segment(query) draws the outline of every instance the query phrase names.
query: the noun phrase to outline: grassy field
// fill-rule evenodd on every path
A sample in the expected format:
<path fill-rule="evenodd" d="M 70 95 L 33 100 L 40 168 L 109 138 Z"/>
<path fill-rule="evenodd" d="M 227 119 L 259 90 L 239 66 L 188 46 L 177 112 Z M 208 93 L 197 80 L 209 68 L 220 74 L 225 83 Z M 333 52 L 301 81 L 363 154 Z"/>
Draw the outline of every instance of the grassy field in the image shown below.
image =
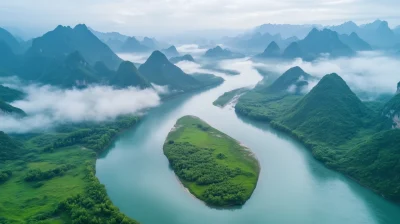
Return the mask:
<path fill-rule="evenodd" d="M 250 151 L 235 140 L 223 133 L 213 128 L 198 118 L 191 116 L 185 116 L 177 121 L 175 127 L 168 136 L 164 148 L 164 153 L 169 160 L 176 174 L 193 195 L 210 205 L 222 207 L 240 205 L 244 204 L 250 197 L 256 186 L 260 169 L 258 162 Z"/>
<path fill-rule="evenodd" d="M 220 107 L 224 107 L 242 94 L 249 90 L 246 88 L 238 88 L 240 89 L 231 90 L 233 91 L 226 92 L 222 95 L 216 100 L 213 103 L 213 105 Z"/>
<path fill-rule="evenodd" d="M 15 135 L 11 137 L 19 146 L 17 159 L 7 160 L 0 163 L 0 172 L 12 172 L 12 177 L 0 182 L 0 224 L 39 223 L 43 224 L 58 223 L 135 223 L 135 221 L 122 214 L 111 202 L 107 196 L 104 186 L 100 184 L 95 175 L 95 165 L 98 152 L 105 149 L 111 143 L 113 138 L 122 130 L 135 124 L 139 120 L 135 117 L 125 117 L 113 122 L 109 122 L 94 124 L 83 124 L 60 127 L 58 131 L 36 134 Z"/>

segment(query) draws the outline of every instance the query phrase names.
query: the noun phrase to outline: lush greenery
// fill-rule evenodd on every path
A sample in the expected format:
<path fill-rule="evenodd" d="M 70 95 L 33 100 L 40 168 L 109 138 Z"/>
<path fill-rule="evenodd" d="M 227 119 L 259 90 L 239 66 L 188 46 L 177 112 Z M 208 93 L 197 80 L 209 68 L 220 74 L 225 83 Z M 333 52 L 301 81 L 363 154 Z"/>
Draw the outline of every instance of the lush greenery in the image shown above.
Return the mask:
<path fill-rule="evenodd" d="M 141 88 L 146 88 L 151 87 L 151 84 L 140 74 L 139 73 L 137 69 L 133 63 L 128 61 L 122 62 L 117 71 L 116 74 L 112 79 L 110 83 L 111 84 L 122 88 L 131 86 L 135 86 Z"/>
<path fill-rule="evenodd" d="M 189 75 L 185 73 L 178 67 L 171 63 L 164 54 L 159 51 L 154 51 L 144 64 L 139 67 L 139 72 L 149 81 L 157 85 L 164 86 L 168 86 L 172 90 L 176 92 L 184 92 L 189 91 L 196 90 L 212 85 L 216 85 L 221 83 L 221 78 L 216 78 L 211 75 L 198 77 Z"/>
<path fill-rule="evenodd" d="M 344 81 L 336 73 L 325 76 L 307 95 L 303 96 L 278 93 L 272 93 L 260 90 L 265 88 L 264 86 L 256 88 L 242 96 L 236 106 L 236 112 L 260 120 L 269 121 L 271 126 L 287 133 L 304 143 L 312 152 L 314 156 L 328 166 L 350 176 L 357 181 L 384 196 L 400 202 L 400 182 L 399 173 L 400 155 L 399 151 L 400 147 L 399 137 L 400 131 L 387 124 L 387 118 L 385 112 L 391 111 L 391 108 L 398 108 L 400 104 L 397 100 L 398 95 L 385 105 L 380 102 L 364 104 L 350 89 Z"/>
<path fill-rule="evenodd" d="M 213 105 L 221 107 L 224 107 L 242 94 L 249 90 L 246 88 L 238 88 L 240 89 L 231 90 L 233 91 L 226 92 L 222 95 L 216 100 L 213 103 Z"/>
<path fill-rule="evenodd" d="M 259 172 L 259 164 L 250 151 L 228 136 L 213 128 L 198 118 L 190 116 L 186 116 L 178 120 L 173 130 L 170 132 L 164 145 L 164 153 L 170 162 L 173 169 L 184 185 L 194 195 L 208 204 L 214 206 L 228 206 L 243 205 L 250 197 L 257 183 Z"/>
<path fill-rule="evenodd" d="M 0 190 L 1 194 L 0 201 L 0 223 L 105 223 L 137 223 L 123 214 L 113 204 L 108 197 L 105 189 L 95 176 L 95 163 L 97 155 L 109 145 L 117 134 L 125 129 L 133 126 L 138 122 L 138 118 L 133 116 L 123 116 L 111 122 L 95 123 L 84 123 L 76 125 L 64 125 L 51 132 L 39 134 L 12 135 L 11 137 L 0 131 Z"/>

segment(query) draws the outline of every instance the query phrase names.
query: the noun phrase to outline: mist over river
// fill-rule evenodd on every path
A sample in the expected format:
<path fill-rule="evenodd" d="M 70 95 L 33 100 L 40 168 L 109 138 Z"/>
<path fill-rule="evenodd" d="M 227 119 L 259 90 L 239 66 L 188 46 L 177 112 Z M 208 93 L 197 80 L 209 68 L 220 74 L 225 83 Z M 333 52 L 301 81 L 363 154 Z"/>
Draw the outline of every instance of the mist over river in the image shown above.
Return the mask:
<path fill-rule="evenodd" d="M 270 128 L 267 124 L 248 120 L 237 116 L 231 104 L 223 109 L 213 106 L 212 102 L 225 92 L 242 87 L 253 86 L 263 78 L 253 68 L 253 62 L 243 60 L 233 60 L 222 63 L 224 68 L 240 71 L 239 76 L 230 76 L 219 73 L 214 74 L 224 77 L 225 82 L 218 87 L 200 92 L 182 95 L 166 101 L 159 106 L 150 110 L 143 118 L 139 125 L 133 129 L 122 134 L 110 148 L 97 162 L 97 176 L 105 186 L 112 201 L 122 212 L 144 224 L 196 224 L 269 223 L 273 224 L 300 223 L 354 224 L 359 223 L 367 224 L 380 223 L 400 223 L 400 206 L 384 199 L 339 173 L 329 170 L 313 158 L 309 151 L 291 138 Z M 170 168 L 167 159 L 163 154 L 162 147 L 168 133 L 174 125 L 177 119 L 186 115 L 196 115 L 214 127 L 236 139 L 251 149 L 255 154 L 261 165 L 261 171 L 257 187 L 252 196 L 241 208 L 220 210 L 208 207 L 185 190 Z M 185 72 L 196 66 L 179 64 Z"/>

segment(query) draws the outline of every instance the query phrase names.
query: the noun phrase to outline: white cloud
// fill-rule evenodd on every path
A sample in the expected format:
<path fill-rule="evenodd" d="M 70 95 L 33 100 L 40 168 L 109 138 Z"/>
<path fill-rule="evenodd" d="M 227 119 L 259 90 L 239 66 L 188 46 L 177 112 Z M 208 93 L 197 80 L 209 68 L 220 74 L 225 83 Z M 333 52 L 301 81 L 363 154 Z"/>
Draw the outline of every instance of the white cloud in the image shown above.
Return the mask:
<path fill-rule="evenodd" d="M 76 89 L 64 90 L 49 86 L 39 86 L 31 85 L 23 89 L 28 93 L 25 99 L 11 103 L 15 106 L 24 110 L 28 115 L 27 117 L 20 119 L 9 116 L 1 115 L 0 130 L 7 130 L 7 132 L 25 132 L 45 128 L 50 128 L 55 125 L 67 122 L 98 121 L 110 120 L 115 118 L 120 115 L 134 113 L 138 114 L 142 113 L 145 109 L 156 106 L 160 103 L 160 99 L 157 93 L 151 89 L 140 90 L 135 88 L 120 89 L 116 89 L 106 86 L 94 86 L 81 90 Z"/>
<path fill-rule="evenodd" d="M 306 62 L 299 59 L 289 62 L 277 62 L 265 63 L 264 65 L 268 70 L 280 73 L 281 74 L 290 68 L 295 66 L 299 66 L 306 72 L 321 79 L 325 74 L 336 73 L 341 76 L 354 91 L 358 91 L 381 94 L 392 93 L 396 92 L 396 85 L 400 80 L 400 76 L 397 71 L 400 66 L 400 62 L 399 58 L 390 57 L 380 52 L 363 52 L 365 53 L 360 53 L 355 57 L 349 58 L 345 57 L 341 58 L 333 59 L 322 58 L 313 62 Z"/>

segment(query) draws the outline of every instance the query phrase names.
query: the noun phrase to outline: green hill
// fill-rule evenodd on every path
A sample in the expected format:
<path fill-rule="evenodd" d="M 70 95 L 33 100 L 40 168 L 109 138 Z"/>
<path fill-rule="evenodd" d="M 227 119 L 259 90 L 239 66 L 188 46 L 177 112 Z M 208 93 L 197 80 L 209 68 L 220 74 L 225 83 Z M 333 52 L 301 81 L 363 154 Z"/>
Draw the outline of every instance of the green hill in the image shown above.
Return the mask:
<path fill-rule="evenodd" d="M 118 69 L 113 78 L 111 78 L 110 84 L 120 88 L 133 87 L 137 87 L 142 89 L 151 87 L 151 84 L 140 74 L 135 66 L 132 62 L 127 61 L 123 62 L 122 62 Z"/>
<path fill-rule="evenodd" d="M 25 94 L 22 92 L 2 85 L 0 85 L 0 100 L 2 100 L 6 102 L 11 102 L 17 100 L 19 100 L 23 98 Z"/>
<path fill-rule="evenodd" d="M 288 127 L 294 132 L 300 136 L 305 136 L 312 141 L 317 141 L 337 145 L 349 140 L 356 135 L 359 129 L 365 126 L 364 119 L 370 116 L 370 111 L 351 90 L 342 78 L 336 74 L 331 74 L 323 77 L 317 85 L 303 98 L 296 104 L 293 107 L 281 121 L 284 125 Z"/>
<path fill-rule="evenodd" d="M 269 86 L 265 89 L 266 92 L 271 93 L 288 92 L 297 94 L 301 94 L 303 92 L 303 88 L 307 86 L 310 79 L 312 79 L 312 76 L 302 70 L 300 67 L 296 66 L 296 67 L 291 68 L 287 71 L 284 73 Z"/>
<path fill-rule="evenodd" d="M 9 104 L 5 102 L 0 99 L 0 113 L 4 113 L 13 115 L 22 116 L 26 116 L 26 113 L 22 110 L 16 107 L 14 107 Z"/>
<path fill-rule="evenodd" d="M 83 23 L 72 28 L 70 27 L 58 26 L 56 29 L 45 34 L 41 37 L 36 38 L 33 40 L 32 47 L 28 50 L 27 54 L 39 55 L 54 58 L 60 57 L 62 58 L 78 50 L 88 62 L 93 65 L 98 61 L 103 61 L 108 67 L 113 69 L 117 68 L 122 61 L 110 48 L 96 37 Z"/>
<path fill-rule="evenodd" d="M 188 91 L 198 89 L 205 87 L 209 85 L 209 78 L 215 79 L 215 76 L 207 76 L 210 78 L 203 76 L 199 77 L 202 79 L 196 79 L 195 76 L 189 75 L 185 73 L 178 67 L 171 63 L 166 57 L 166 56 L 159 51 L 154 51 L 144 64 L 139 67 L 139 73 L 143 75 L 148 81 L 157 85 L 166 86 L 166 85 L 170 87 L 170 89 L 177 91 Z"/>
<path fill-rule="evenodd" d="M 386 103 L 382 111 L 382 115 L 386 118 L 387 118 L 390 124 L 390 127 L 395 128 L 400 128 L 400 93 L 397 93 L 390 101 Z"/>

